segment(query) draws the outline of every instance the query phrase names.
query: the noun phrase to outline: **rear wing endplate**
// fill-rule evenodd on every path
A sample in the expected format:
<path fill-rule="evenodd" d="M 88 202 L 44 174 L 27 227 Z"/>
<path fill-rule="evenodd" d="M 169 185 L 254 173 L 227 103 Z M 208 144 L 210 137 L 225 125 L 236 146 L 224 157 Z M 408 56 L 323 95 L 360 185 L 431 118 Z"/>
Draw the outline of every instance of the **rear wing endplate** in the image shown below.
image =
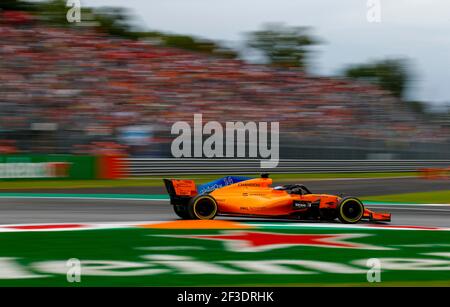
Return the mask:
<path fill-rule="evenodd" d="M 190 199 L 198 194 L 196 186 L 194 180 L 185 180 L 167 179 L 163 179 L 167 192 L 170 198 L 171 204 L 176 205 L 180 205 L 188 203 Z"/>

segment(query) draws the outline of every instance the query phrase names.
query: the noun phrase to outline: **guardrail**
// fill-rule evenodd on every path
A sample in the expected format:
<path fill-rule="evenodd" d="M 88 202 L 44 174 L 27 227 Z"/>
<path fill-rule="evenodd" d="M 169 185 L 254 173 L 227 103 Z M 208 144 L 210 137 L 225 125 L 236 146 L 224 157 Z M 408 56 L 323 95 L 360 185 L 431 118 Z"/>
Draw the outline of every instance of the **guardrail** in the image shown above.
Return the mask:
<path fill-rule="evenodd" d="M 197 159 L 143 158 L 125 158 L 120 160 L 121 167 L 126 170 L 123 175 L 127 177 L 158 175 L 195 174 L 243 174 L 267 172 L 272 173 L 307 173 L 348 172 L 413 172 L 423 168 L 431 168 L 450 167 L 450 160 L 422 160 L 424 161 L 412 160 L 295 160 L 289 159 L 281 160 L 276 168 L 260 168 L 260 159 Z"/>

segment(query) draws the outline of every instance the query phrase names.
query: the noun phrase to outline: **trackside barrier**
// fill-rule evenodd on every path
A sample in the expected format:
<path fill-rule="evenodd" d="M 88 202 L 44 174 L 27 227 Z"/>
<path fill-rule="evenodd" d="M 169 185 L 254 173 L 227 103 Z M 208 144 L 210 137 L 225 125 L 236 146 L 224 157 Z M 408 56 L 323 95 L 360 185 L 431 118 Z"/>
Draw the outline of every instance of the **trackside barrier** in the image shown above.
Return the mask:
<path fill-rule="evenodd" d="M 419 172 L 423 178 L 448 178 L 450 174 L 450 160 L 426 160 L 422 161 L 412 160 L 301 160 L 287 159 L 281 160 L 276 168 L 264 169 L 260 168 L 260 160 L 252 159 L 185 159 L 163 158 L 132 158 L 122 155 L 89 156 L 81 155 L 0 155 L 0 180 L 41 179 L 112 179 L 161 175 L 206 174 L 252 174 L 265 172 L 274 173 L 319 173 L 368 172 Z"/>
<path fill-rule="evenodd" d="M 122 162 L 122 160 L 127 157 L 123 155 L 104 155 L 97 157 L 97 178 L 102 179 L 117 179 L 125 177 L 127 173 L 127 167 Z"/>
<path fill-rule="evenodd" d="M 150 158 L 123 158 L 118 162 L 122 172 L 125 177 L 132 177 L 158 175 L 201 174 L 245 174 L 266 172 L 273 173 L 324 173 L 363 172 L 417 172 L 421 169 L 426 168 L 450 168 L 450 160 L 338 160 L 301 160 L 289 159 L 281 160 L 276 168 L 264 169 L 260 168 L 260 160 L 250 159 L 194 159 Z"/>
<path fill-rule="evenodd" d="M 0 155 L 0 180 L 42 179 L 93 179 L 97 177 L 96 172 L 97 164 L 96 157 L 92 156 L 55 154 L 56 155 L 18 154 L 11 155 Z"/>
<path fill-rule="evenodd" d="M 112 179 L 123 178 L 128 173 L 122 161 L 127 156 L 121 155 L 106 155 L 96 156 L 74 155 L 19 155 L 0 155 L 0 180 L 10 180 L 37 179 L 41 180 L 50 179 Z"/>
<path fill-rule="evenodd" d="M 422 168 L 424 169 L 420 169 L 420 176 L 425 179 L 450 179 L 450 168 Z"/>

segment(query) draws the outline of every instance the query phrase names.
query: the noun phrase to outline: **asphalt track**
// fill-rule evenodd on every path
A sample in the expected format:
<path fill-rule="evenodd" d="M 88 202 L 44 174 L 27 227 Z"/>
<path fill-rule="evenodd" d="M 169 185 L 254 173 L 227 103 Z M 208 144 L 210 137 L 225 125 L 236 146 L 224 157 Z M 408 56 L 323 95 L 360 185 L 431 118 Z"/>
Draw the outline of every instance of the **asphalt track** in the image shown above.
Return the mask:
<path fill-rule="evenodd" d="M 412 177 L 410 178 L 383 178 L 361 179 L 308 180 L 295 179 L 288 181 L 274 180 L 273 186 L 286 183 L 304 183 L 313 193 L 344 194 L 358 197 L 365 196 L 369 196 L 404 193 L 423 192 L 446 190 L 450 189 L 450 180 L 426 180 Z M 165 194 L 166 192 L 161 179 L 161 186 L 156 186 L 142 187 L 142 186 L 119 188 L 95 188 L 63 189 L 45 189 L 35 190 L 29 189 L 13 190 L 17 192 L 48 193 L 69 193 L 92 194 Z M 2 192 L 11 192 L 13 191 L 0 190 L 0 196 Z"/>
<path fill-rule="evenodd" d="M 1 198 L 0 203 L 0 224 L 44 223 L 105 222 L 144 221 L 153 221 L 176 220 L 177 218 L 167 201 L 137 200 L 86 199 L 27 199 Z M 427 226 L 450 227 L 450 206 L 420 206 L 386 205 L 384 206 L 366 206 L 370 208 L 390 212 L 394 215 L 391 225 L 406 225 Z"/>
<path fill-rule="evenodd" d="M 161 200 L 136 200 L 130 199 L 122 200 L 91 198 L 76 198 L 72 199 L 62 198 L 8 198 L 0 197 L 0 224 L 45 223 L 92 222 L 156 221 L 173 220 L 177 219 L 167 201 Z M 429 191 L 449 189 L 450 185 L 448 181 L 430 181 L 411 178 L 404 179 L 337 180 L 305 181 L 313 192 L 334 193 L 344 192 L 348 195 L 361 196 L 397 193 Z M 384 205 L 383 205 L 368 205 L 367 207 L 375 210 L 392 212 L 393 216 L 392 225 L 408 225 L 427 226 L 450 227 L 450 206 L 443 205 L 439 206 Z M 136 187 L 123 189 L 112 189 L 42 190 L 27 190 L 27 192 L 52 193 L 97 193 L 144 194 L 163 193 L 162 187 Z"/>

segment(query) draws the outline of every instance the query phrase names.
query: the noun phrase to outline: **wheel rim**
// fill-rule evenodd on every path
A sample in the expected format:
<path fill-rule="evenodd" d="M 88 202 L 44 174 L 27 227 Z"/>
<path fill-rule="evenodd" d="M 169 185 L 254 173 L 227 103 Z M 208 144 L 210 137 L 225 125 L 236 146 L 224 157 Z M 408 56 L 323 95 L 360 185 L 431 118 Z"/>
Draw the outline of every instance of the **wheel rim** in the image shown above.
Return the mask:
<path fill-rule="evenodd" d="M 350 222 L 354 222 L 357 221 L 362 217 L 363 213 L 363 208 L 361 204 L 355 200 L 349 200 L 342 204 L 341 209 L 341 214 L 344 219 Z"/>
<path fill-rule="evenodd" d="M 195 202 L 194 207 L 194 211 L 197 217 L 201 219 L 208 219 L 212 218 L 216 214 L 217 208 L 215 203 L 212 199 L 208 198 L 200 198 Z"/>

